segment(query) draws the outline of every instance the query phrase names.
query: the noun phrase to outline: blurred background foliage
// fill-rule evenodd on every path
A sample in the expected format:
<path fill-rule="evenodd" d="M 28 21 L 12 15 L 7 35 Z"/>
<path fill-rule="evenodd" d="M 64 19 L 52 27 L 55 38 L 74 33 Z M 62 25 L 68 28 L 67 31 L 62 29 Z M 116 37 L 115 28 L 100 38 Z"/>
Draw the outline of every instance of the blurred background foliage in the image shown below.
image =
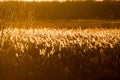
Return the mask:
<path fill-rule="evenodd" d="M 6 20 L 78 20 L 82 19 L 93 20 L 99 19 L 100 21 L 101 19 L 108 20 L 116 20 L 120 19 L 120 2 L 114 1 L 109 1 L 97 2 L 89 0 L 87 1 L 74 1 L 58 2 L 56 1 L 52 2 L 24 2 L 10 1 L 0 2 L 0 19 L 3 20 L 3 19 Z"/>

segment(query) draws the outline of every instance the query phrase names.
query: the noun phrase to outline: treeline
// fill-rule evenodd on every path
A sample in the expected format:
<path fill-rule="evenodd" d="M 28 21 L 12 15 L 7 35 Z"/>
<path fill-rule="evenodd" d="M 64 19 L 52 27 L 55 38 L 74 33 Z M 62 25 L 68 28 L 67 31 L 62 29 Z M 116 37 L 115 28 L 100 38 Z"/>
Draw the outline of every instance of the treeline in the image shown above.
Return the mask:
<path fill-rule="evenodd" d="M 120 2 L 109 1 L 103 2 L 95 2 L 89 1 L 79 2 L 81 1 L 73 2 L 75 1 L 71 2 L 68 1 L 64 2 L 18 2 L 12 1 L 14 2 L 8 1 L 10 2 L 0 2 L 0 19 L 3 20 L 35 20 L 67 20 L 89 19 L 104 19 L 109 20 L 107 19 L 112 19 L 117 20 L 115 19 L 120 19 Z"/>

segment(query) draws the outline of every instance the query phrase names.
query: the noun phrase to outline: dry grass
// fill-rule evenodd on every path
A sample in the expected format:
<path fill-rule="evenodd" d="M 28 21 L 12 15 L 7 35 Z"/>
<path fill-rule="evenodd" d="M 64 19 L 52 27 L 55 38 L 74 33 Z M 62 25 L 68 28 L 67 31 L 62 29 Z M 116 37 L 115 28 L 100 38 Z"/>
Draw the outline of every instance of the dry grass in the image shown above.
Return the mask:
<path fill-rule="evenodd" d="M 48 79 L 55 80 L 62 80 L 60 79 L 69 80 L 76 80 L 80 79 L 84 80 L 88 80 L 88 78 L 93 80 L 104 79 L 115 79 L 119 78 L 120 79 L 119 75 L 120 59 L 120 29 L 89 29 L 91 28 L 80 30 L 82 29 L 54 29 L 50 28 L 32 29 L 19 29 L 15 28 L 15 29 L 8 28 L 1 31 L 0 33 L 5 34 L 1 36 L 0 51 L 0 64 L 2 65 L 0 69 L 3 70 L 0 74 L 1 74 L 0 78 L 3 79 L 8 80 L 6 79 L 13 80 L 27 80 L 25 79 L 32 80 L 50 80 Z"/>

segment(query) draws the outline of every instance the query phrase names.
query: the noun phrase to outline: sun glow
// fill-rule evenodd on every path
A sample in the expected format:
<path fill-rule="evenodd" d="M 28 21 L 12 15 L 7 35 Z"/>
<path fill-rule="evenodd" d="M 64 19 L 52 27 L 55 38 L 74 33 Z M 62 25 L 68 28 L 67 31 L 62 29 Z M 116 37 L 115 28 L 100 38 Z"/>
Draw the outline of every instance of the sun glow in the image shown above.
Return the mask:
<path fill-rule="evenodd" d="M 34 1 L 39 2 L 47 2 L 45 1 L 49 2 L 56 1 L 62 2 L 67 1 L 88 1 L 86 0 L 0 0 L 1 1 L 25 1 L 30 2 Z M 93 0 L 96 1 L 100 1 L 100 2 L 105 0 Z M 120 0 L 115 0 L 118 1 Z"/>
<path fill-rule="evenodd" d="M 7 1 L 20 1 L 31 2 L 35 2 L 33 1 L 38 2 L 50 2 L 55 1 L 59 2 L 72 1 L 91 1 L 102 2 L 107 0 L 0 0 L 0 2 Z M 120 0 L 110 0 L 112 1 L 120 1 Z M 109 0 L 108 0 L 108 1 L 109 1 Z"/>
<path fill-rule="evenodd" d="M 65 1 L 63 0 L 21 0 L 24 1 L 30 1 L 28 2 L 33 1 L 41 2 L 44 1 L 50 1 L 48 2 L 55 1 Z"/>
<path fill-rule="evenodd" d="M 7 1 L 25 1 L 30 2 L 34 1 L 39 2 L 47 2 L 45 1 L 49 2 L 56 1 L 63 2 L 67 0 L 0 0 L 0 2 Z M 70 1 L 71 1 L 72 0 L 70 0 Z"/>
<path fill-rule="evenodd" d="M 48 1 L 46 2 L 56 1 L 63 2 L 67 0 L 0 0 L 3 1 L 25 1 L 30 2 L 34 1 L 39 2 L 45 2 Z M 71 1 L 73 0 L 69 0 Z"/>

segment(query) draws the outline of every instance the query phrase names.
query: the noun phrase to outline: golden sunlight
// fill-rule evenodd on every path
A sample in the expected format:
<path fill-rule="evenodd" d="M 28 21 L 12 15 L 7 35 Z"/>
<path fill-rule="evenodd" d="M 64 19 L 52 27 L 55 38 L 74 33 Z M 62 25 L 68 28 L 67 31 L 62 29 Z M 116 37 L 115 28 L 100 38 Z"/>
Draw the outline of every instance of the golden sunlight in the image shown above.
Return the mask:
<path fill-rule="evenodd" d="M 43 2 L 46 1 L 44 2 L 48 1 L 49 2 L 54 1 L 58 1 L 62 2 L 67 0 L 0 0 L 1 2 L 4 1 L 25 1 L 30 2 L 34 1 L 39 2 Z M 69 0 L 71 1 L 73 0 Z"/>
<path fill-rule="evenodd" d="M 68 0 L 19 0 L 20 1 L 35 1 L 39 2 L 43 1 L 47 1 L 51 2 L 52 1 L 56 1 L 63 2 Z M 70 0 L 69 1 L 88 1 L 86 0 Z M 104 1 L 102 0 L 93 0 L 96 1 Z"/>
<path fill-rule="evenodd" d="M 48 1 L 48 2 L 51 2 L 51 1 L 59 1 L 59 2 L 64 2 L 64 1 L 87 1 L 87 0 L 0 0 L 0 1 L 27 1 L 28 2 L 36 1 L 36 2 L 45 2 Z M 94 1 L 104 1 L 104 0 L 94 0 Z M 116 0 L 116 1 L 119 1 L 119 0 Z M 89 0 L 88 0 L 89 1 Z"/>

